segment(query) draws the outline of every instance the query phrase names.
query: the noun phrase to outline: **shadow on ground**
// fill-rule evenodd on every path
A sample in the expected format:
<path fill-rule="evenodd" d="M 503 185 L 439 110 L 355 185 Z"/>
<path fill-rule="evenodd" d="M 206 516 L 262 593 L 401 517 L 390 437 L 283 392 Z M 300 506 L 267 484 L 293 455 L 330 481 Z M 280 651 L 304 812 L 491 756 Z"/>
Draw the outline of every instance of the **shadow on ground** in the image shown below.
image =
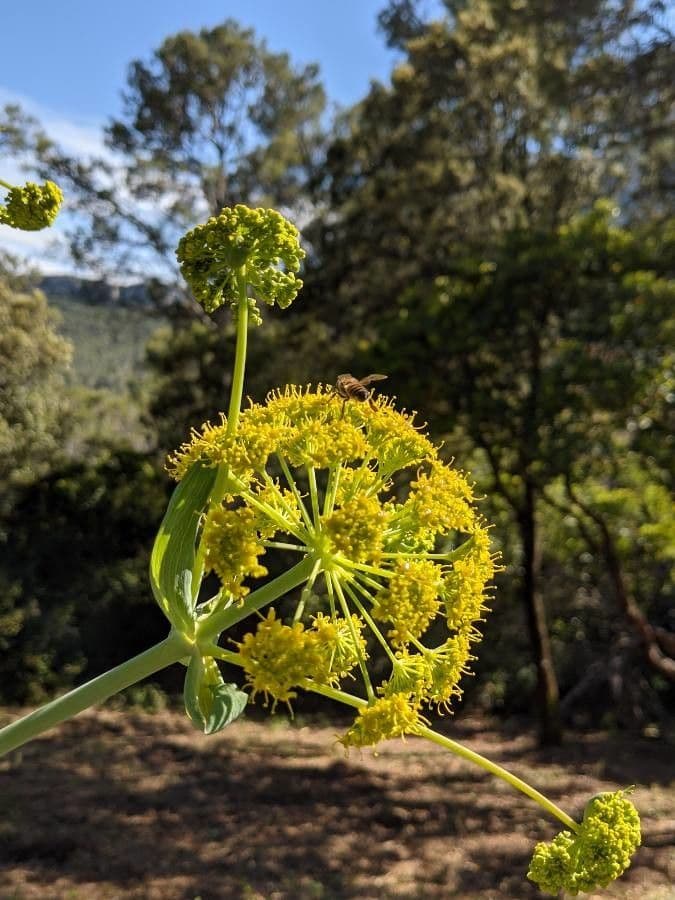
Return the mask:
<path fill-rule="evenodd" d="M 385 744 L 379 753 L 345 756 L 332 730 L 242 723 L 208 739 L 194 732 L 181 717 L 167 713 L 157 716 L 102 711 L 85 715 L 17 752 L 0 770 L 0 900 L 195 900 L 388 900 L 532 898 L 541 896 L 524 878 L 534 842 L 551 838 L 558 828 L 528 801 L 439 748 L 416 739 Z M 645 813 L 645 842 L 630 873 L 605 896 L 666 900 L 675 879 L 675 826 L 672 749 L 656 742 L 588 736 L 553 752 L 537 751 L 530 735 L 501 734 L 479 720 L 445 724 L 461 740 L 527 778 L 574 815 L 594 792 L 636 783 L 635 801 Z"/>

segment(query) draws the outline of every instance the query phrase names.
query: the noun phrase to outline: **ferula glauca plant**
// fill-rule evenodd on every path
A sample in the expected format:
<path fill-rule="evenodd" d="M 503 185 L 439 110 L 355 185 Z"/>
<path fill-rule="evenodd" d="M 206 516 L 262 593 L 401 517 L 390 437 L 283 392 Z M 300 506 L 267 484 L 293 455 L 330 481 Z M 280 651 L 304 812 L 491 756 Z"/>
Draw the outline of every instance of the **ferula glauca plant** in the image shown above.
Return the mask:
<path fill-rule="evenodd" d="M 63 201 L 63 195 L 60 189 L 55 183 L 48 181 L 41 185 L 29 182 L 21 186 L 15 186 L 0 179 L 0 188 L 5 189 L 7 193 L 4 200 L 0 201 L 0 223 L 20 230 L 31 231 L 41 230 L 52 225 L 58 213 Z"/>
<path fill-rule="evenodd" d="M 291 703 L 299 690 L 314 692 L 354 709 L 354 720 L 339 738 L 345 748 L 362 748 L 409 735 L 432 741 L 510 783 L 563 823 L 565 829 L 550 843 L 537 844 L 528 875 L 543 891 L 576 893 L 607 885 L 624 871 L 640 841 L 639 816 L 623 790 L 591 799 L 580 824 L 531 786 L 499 766 L 429 727 L 433 713 L 449 709 L 472 660 L 496 564 L 487 526 L 478 512 L 472 484 L 464 473 L 441 459 L 437 448 L 414 418 L 383 396 L 349 399 L 326 385 L 274 389 L 263 403 L 241 410 L 249 323 L 261 321 L 261 304 L 289 306 L 303 284 L 296 275 L 303 257 L 296 228 L 276 211 L 235 206 L 185 234 L 176 251 L 181 270 L 199 303 L 209 312 L 228 304 L 237 322 L 236 352 L 229 409 L 216 424 L 206 424 L 170 457 L 168 468 L 177 485 L 156 539 L 150 561 L 150 582 L 156 599 L 171 625 L 168 637 L 153 648 L 0 730 L 0 752 L 8 752 L 46 729 L 173 663 L 185 665 L 185 710 L 196 727 L 207 733 L 217 732 L 240 715 L 249 699 L 260 698 L 264 704 Z M 388 662 L 388 675 L 379 683 L 373 678 L 368 652 L 378 646 Z M 272 578 L 264 562 L 271 547 L 294 564 Z M 241 668 L 246 690 L 224 681 L 220 660 Z M 250 629 L 237 643 L 227 636 L 229 628 L 250 617 Z M 204 597 L 205 585 L 218 582 L 218 589 Z"/>

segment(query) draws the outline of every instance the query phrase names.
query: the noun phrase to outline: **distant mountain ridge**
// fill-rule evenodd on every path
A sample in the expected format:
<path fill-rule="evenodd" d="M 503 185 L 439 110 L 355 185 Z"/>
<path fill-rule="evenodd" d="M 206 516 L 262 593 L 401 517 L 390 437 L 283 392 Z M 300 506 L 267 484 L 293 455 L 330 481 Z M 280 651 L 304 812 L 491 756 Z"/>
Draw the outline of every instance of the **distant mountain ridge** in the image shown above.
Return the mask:
<path fill-rule="evenodd" d="M 48 296 L 70 297 L 93 305 L 108 306 L 116 306 L 149 309 L 153 306 L 154 302 L 147 284 L 143 282 L 129 285 L 115 285 L 105 280 L 89 279 L 65 275 L 42 276 L 38 286 Z"/>

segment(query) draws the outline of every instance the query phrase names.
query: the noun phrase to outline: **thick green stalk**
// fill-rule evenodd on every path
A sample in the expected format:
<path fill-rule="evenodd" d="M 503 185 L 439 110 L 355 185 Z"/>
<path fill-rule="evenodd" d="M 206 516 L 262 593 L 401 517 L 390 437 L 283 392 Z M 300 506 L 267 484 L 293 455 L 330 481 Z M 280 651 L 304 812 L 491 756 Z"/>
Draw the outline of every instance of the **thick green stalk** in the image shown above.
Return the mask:
<path fill-rule="evenodd" d="M 12 190 L 15 186 L 1 179 L 0 180 L 0 186 L 9 190 Z"/>
<path fill-rule="evenodd" d="M 244 602 L 220 611 L 206 618 L 197 627 L 197 643 L 204 646 L 216 640 L 220 633 L 245 618 L 249 615 L 294 589 L 308 579 L 314 566 L 314 559 L 308 557 L 290 569 L 249 595 Z"/>
<path fill-rule="evenodd" d="M 235 357 L 226 432 L 229 438 L 235 434 L 239 417 L 243 392 L 247 347 L 248 319 L 248 305 L 247 286 L 244 272 L 240 271 L 237 277 L 239 296 L 237 311 L 237 331 Z M 207 508 L 219 504 L 227 490 L 228 482 L 231 477 L 230 467 L 226 463 L 222 463 L 219 467 L 213 487 L 211 491 Z M 195 570 L 200 580 L 203 576 L 205 557 L 205 547 L 200 540 L 196 557 Z"/>
<path fill-rule="evenodd" d="M 345 580 L 344 589 L 348 594 L 359 612 L 386 653 L 393 665 L 396 665 L 397 661 L 395 656 L 381 632 L 374 621 L 356 595 L 350 586 Z M 354 581 L 354 585 L 358 587 L 358 582 Z"/>
<path fill-rule="evenodd" d="M 239 297 L 237 311 L 237 330 L 235 358 L 227 424 L 227 436 L 233 436 L 236 432 L 243 394 L 244 379 L 247 348 L 248 318 L 248 306 L 247 285 L 244 272 L 240 271 L 237 277 L 237 282 Z"/>
<path fill-rule="evenodd" d="M 0 729 L 0 756 L 20 746 L 38 735 L 90 707 L 103 701 L 124 689 L 180 660 L 190 653 L 190 643 L 179 632 L 172 632 L 165 640 L 120 665 L 46 704 L 40 708 Z"/>

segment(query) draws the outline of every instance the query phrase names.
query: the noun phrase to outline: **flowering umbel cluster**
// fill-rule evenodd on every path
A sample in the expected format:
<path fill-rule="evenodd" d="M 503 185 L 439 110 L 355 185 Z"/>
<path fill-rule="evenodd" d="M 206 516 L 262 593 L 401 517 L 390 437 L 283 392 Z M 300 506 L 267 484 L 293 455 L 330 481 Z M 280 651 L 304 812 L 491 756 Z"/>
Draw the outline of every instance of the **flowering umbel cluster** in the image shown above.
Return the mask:
<path fill-rule="evenodd" d="M 252 321 L 259 324 L 260 317 L 255 298 L 269 305 L 276 303 L 282 308 L 289 306 L 302 286 L 302 281 L 295 275 L 305 254 L 299 245 L 299 234 L 296 227 L 273 209 L 252 209 L 241 204 L 231 208 L 223 208 L 219 214 L 186 233 L 180 241 L 176 253 L 182 274 L 192 290 L 196 300 L 209 313 L 226 303 L 236 310 L 241 287 L 237 282 L 238 278 L 250 286 L 255 296 L 248 299 Z"/>
<path fill-rule="evenodd" d="M 589 892 L 599 887 L 604 887 L 617 878 L 629 867 L 632 856 L 641 842 L 640 820 L 636 808 L 625 796 L 625 790 L 600 795 L 592 799 L 587 805 L 582 822 L 576 835 L 566 831 L 560 832 L 553 841 L 540 843 L 536 846 L 528 875 L 544 892 L 557 895 L 562 889 L 575 897 L 580 892 Z"/>
<path fill-rule="evenodd" d="M 58 213 L 63 201 L 63 195 L 59 187 L 50 180 L 41 185 L 29 182 L 24 185 L 10 188 L 3 205 L 0 205 L 0 224 L 5 224 L 17 229 L 29 231 L 41 230 L 52 225 Z"/>
<path fill-rule="evenodd" d="M 342 740 L 345 746 L 367 746 L 386 738 L 416 732 L 425 721 L 421 711 L 431 704 L 445 708 L 460 691 L 458 684 L 471 659 L 471 646 L 480 636 L 476 626 L 484 613 L 487 587 L 496 567 L 486 527 L 476 510 L 472 486 L 461 472 L 441 461 L 433 444 L 407 413 L 397 411 L 390 400 L 380 397 L 373 403 L 344 402 L 330 388 L 287 388 L 242 412 L 235 437 L 229 433 L 225 419 L 218 425 L 205 425 L 171 460 L 172 473 L 180 480 L 195 464 L 229 467 L 229 481 L 223 501 L 209 510 L 203 528 L 206 567 L 216 573 L 222 582 L 221 603 L 232 603 L 247 595 L 253 581 L 268 573 L 263 561 L 269 546 L 310 559 L 311 572 L 289 625 L 273 610 L 239 644 L 239 659 L 253 692 L 278 701 L 288 701 L 306 680 L 336 688 L 344 678 L 360 670 L 369 699 Z M 390 675 L 376 687 L 371 684 L 366 661 L 372 643 L 379 642 L 391 663 Z"/>

